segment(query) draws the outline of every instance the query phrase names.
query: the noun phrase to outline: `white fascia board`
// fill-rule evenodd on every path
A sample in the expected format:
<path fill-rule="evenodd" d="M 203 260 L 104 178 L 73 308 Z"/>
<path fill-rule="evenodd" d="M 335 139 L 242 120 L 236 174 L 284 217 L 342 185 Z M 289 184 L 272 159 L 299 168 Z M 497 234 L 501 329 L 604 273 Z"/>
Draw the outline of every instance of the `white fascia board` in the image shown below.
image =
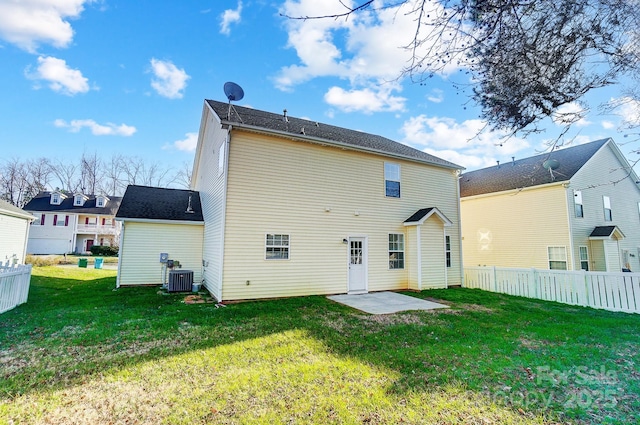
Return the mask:
<path fill-rule="evenodd" d="M 532 186 L 521 188 L 511 189 L 502 191 L 494 192 L 487 193 L 464 197 L 459 198 L 462 201 L 471 200 L 500 195 L 515 194 L 526 191 L 557 186 L 562 185 L 564 186 L 569 184 L 569 180 L 555 182 L 539 185 Z"/>
<path fill-rule="evenodd" d="M 204 226 L 204 221 L 201 222 L 197 221 L 173 220 L 150 219 L 130 218 L 116 217 L 115 220 L 118 221 L 122 221 L 123 223 L 130 222 L 146 223 L 161 224 L 176 224 L 187 225 Z"/>

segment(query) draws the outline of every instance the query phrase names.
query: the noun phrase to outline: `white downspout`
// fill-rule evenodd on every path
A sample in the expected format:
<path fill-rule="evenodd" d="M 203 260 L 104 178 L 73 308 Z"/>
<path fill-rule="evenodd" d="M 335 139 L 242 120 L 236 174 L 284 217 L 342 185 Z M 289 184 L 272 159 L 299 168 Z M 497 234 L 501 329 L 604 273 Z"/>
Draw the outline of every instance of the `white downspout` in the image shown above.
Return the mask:
<path fill-rule="evenodd" d="M 124 235 L 125 223 L 123 220 L 121 227 L 120 242 L 118 254 L 118 264 L 117 273 L 116 288 L 120 288 L 121 278 L 122 256 L 122 254 L 124 246 Z"/>
<path fill-rule="evenodd" d="M 417 256 L 418 286 L 418 290 L 422 292 L 422 265 L 421 242 L 421 225 L 417 225 L 416 227 L 417 243 Z"/>
<path fill-rule="evenodd" d="M 448 274 L 446 258 L 447 249 L 446 248 L 446 227 L 443 226 L 443 250 L 445 254 L 444 268 L 445 286 L 447 289 L 448 287 Z"/>

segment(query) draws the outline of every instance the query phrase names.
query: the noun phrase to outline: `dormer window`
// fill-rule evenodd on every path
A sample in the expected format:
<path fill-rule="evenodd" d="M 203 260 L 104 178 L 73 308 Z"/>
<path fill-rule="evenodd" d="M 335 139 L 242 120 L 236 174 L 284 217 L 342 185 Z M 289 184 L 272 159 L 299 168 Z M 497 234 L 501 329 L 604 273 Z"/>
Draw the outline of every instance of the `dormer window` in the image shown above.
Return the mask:
<path fill-rule="evenodd" d="M 50 204 L 55 205 L 60 205 L 65 196 L 63 195 L 59 192 L 53 192 L 52 194 L 51 192 L 51 197 Z"/>
<path fill-rule="evenodd" d="M 102 208 L 105 206 L 106 202 L 105 198 L 101 196 L 102 197 L 98 197 L 96 201 L 96 206 Z"/>
<path fill-rule="evenodd" d="M 83 206 L 86 200 L 86 197 L 82 194 L 75 194 L 74 197 L 74 206 Z"/>

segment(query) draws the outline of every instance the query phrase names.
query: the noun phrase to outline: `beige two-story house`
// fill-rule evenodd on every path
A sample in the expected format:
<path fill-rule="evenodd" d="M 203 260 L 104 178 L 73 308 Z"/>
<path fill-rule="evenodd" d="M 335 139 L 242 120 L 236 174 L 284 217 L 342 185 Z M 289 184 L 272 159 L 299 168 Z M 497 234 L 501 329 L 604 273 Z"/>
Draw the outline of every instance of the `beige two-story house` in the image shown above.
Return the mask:
<path fill-rule="evenodd" d="M 613 140 L 609 138 L 567 148 L 466 173 L 460 177 L 463 249 L 465 266 L 483 266 L 619 272 L 623 270 L 640 271 L 640 189 L 637 175 Z"/>

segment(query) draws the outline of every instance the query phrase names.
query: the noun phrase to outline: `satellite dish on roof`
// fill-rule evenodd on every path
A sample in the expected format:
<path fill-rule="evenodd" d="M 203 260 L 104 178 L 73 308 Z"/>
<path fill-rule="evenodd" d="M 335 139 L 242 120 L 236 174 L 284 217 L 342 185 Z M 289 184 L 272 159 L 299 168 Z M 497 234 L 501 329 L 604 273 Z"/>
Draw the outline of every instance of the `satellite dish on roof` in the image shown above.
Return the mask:
<path fill-rule="evenodd" d="M 224 92 L 227 97 L 229 102 L 242 100 L 244 96 L 244 92 L 242 88 L 237 84 L 233 82 L 226 82 L 224 85 Z"/>
<path fill-rule="evenodd" d="M 228 109 L 227 120 L 230 120 L 231 112 L 232 108 L 236 114 L 241 123 L 243 122 L 236 109 L 231 103 L 233 101 L 238 101 L 244 98 L 244 92 L 242 88 L 237 84 L 233 82 L 226 82 L 224 85 L 224 92 L 229 101 L 229 105 Z"/>

